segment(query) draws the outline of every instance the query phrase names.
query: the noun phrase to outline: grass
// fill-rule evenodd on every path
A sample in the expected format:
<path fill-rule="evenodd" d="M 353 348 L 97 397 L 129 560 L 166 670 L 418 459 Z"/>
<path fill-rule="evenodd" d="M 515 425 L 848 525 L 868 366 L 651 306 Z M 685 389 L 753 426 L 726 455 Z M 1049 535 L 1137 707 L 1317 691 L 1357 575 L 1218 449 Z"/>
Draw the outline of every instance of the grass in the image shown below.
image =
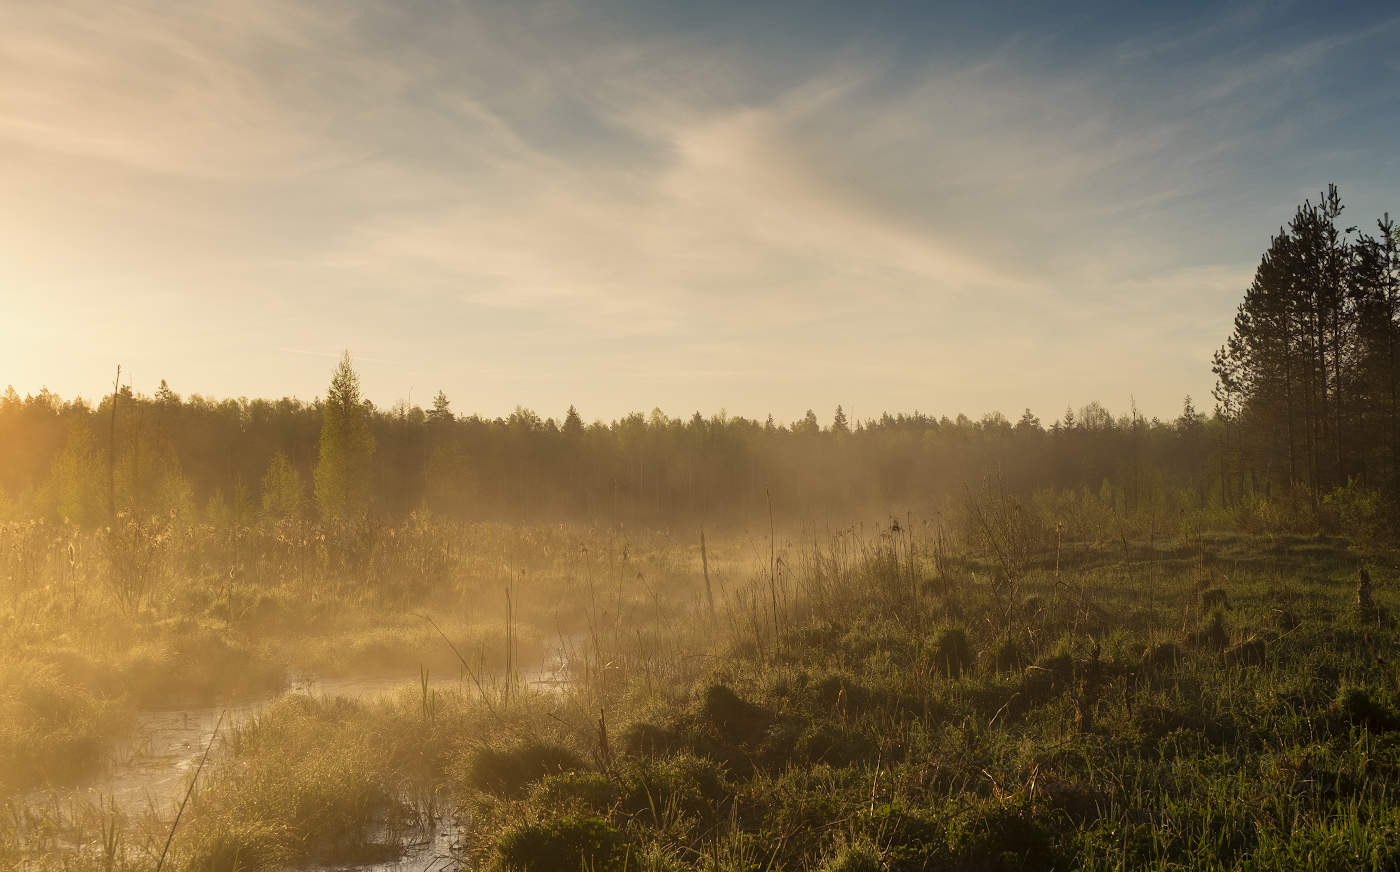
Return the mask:
<path fill-rule="evenodd" d="M 477 869 L 755 870 L 1236 869 L 1384 869 L 1400 867 L 1400 674 L 1393 663 L 1400 601 L 1392 552 L 1360 552 L 1333 538 L 1221 535 L 1134 542 L 1007 542 L 1024 533 L 991 517 L 963 538 L 930 524 L 809 536 L 771 553 L 765 536 L 748 541 L 751 560 L 726 564 L 713 540 L 706 555 L 718 595 L 712 612 L 695 546 L 655 538 L 644 545 L 571 530 L 501 530 L 463 547 L 423 595 L 469 659 L 504 658 L 505 627 L 465 613 L 465 603 L 497 602 L 504 623 L 504 579 L 513 583 L 512 615 L 525 622 L 512 660 L 528 663 L 531 639 L 568 638 L 568 688 L 409 689 L 378 704 L 286 697 L 229 736 L 226 756 L 197 791 L 175 841 L 176 869 L 253 870 L 387 858 L 445 822 L 458 829 L 459 860 Z M 340 601 L 304 587 L 247 583 L 249 602 L 268 590 L 281 617 L 244 618 L 249 650 L 371 663 L 440 640 L 389 607 L 399 594 L 346 594 L 347 612 L 322 636 L 307 633 L 319 604 Z M 0 823 L 0 856 L 81 869 L 142 862 L 151 838 L 137 821 L 125 821 L 120 848 L 85 852 L 30 844 Z M 61 705 L 38 693 L 6 716 L 11 721 L 98 723 L 131 701 L 75 694 Z M 180 629 L 140 643 L 172 646 L 214 618 L 171 623 L 159 603 L 195 602 L 173 584 L 148 605 L 148 626 Z M 65 688 L 66 675 L 42 657 L 21 669 L 26 687 Z M 1375 582 L 1372 607 L 1357 607 L 1357 570 L 1364 564 Z M 480 553 L 506 540 L 514 560 L 508 573 Z M 228 646 L 241 638 L 227 625 L 215 625 Z"/>
<path fill-rule="evenodd" d="M 41 523 L 0 524 L 0 801 L 37 785 L 73 783 L 101 768 L 113 744 L 129 735 L 133 713 L 140 709 L 202 706 L 260 698 L 279 691 L 297 674 L 335 676 L 412 675 L 425 667 L 438 677 L 460 674 L 463 665 L 426 618 L 442 627 L 475 673 L 500 675 L 509 661 L 538 665 L 563 641 L 589 635 L 591 647 L 614 646 L 639 612 L 654 618 L 672 606 L 675 597 L 699 595 L 695 583 L 676 584 L 675 544 L 656 534 L 619 535 L 558 528 L 530 530 L 495 525 L 434 525 L 419 519 L 398 527 L 346 530 L 301 525 L 233 530 L 194 526 L 177 531 L 126 521 L 120 535 Z M 505 583 L 517 586 L 516 621 L 505 624 Z M 359 535 L 354 557 L 336 550 Z"/>

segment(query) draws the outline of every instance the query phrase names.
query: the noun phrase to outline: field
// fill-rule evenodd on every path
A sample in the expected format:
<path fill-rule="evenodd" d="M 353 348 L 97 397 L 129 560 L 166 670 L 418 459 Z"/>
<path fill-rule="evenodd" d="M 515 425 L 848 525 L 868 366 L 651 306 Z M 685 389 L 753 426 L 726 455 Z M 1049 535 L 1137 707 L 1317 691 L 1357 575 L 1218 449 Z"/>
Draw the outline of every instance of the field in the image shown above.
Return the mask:
<path fill-rule="evenodd" d="M 5 528 L 0 762 L 7 813 L 0 825 L 0 860 L 22 869 L 153 869 L 246 870 L 385 864 L 376 868 L 633 869 L 1395 868 L 1400 862 L 1400 807 L 1393 793 L 1400 761 L 1400 677 L 1391 661 L 1400 602 L 1392 553 L 1318 535 L 1204 533 L 1192 526 L 1085 541 L 1007 502 L 986 502 L 953 519 L 892 519 L 877 526 L 712 531 L 705 545 L 658 532 L 436 523 L 420 517 L 395 527 L 287 525 L 226 530 L 133 523 L 89 533 L 38 523 Z M 198 719 L 161 790 L 112 789 L 143 750 L 141 731 L 160 709 Z M 329 690 L 283 694 L 289 682 L 310 673 Z M 209 758 L 171 829 L 209 736 Z"/>

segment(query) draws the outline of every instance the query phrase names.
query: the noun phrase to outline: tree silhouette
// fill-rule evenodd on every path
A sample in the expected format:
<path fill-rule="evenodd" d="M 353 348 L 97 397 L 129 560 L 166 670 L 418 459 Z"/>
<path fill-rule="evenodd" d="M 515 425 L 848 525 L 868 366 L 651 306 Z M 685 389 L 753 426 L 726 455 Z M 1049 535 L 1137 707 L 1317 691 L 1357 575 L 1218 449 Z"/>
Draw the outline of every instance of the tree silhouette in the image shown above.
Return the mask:
<path fill-rule="evenodd" d="M 841 405 L 838 404 L 835 411 L 832 427 L 831 429 L 833 433 L 842 434 L 850 434 L 850 429 L 846 415 Z"/>

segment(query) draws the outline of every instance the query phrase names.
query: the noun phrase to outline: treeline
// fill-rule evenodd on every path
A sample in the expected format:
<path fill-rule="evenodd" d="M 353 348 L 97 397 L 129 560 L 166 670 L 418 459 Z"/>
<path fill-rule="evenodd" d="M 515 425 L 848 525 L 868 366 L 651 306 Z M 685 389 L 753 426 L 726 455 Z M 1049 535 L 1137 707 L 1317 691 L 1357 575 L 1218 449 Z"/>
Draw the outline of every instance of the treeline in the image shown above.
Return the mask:
<path fill-rule="evenodd" d="M 826 425 L 812 412 L 790 425 L 722 415 L 671 418 L 659 410 L 589 425 L 573 407 L 557 420 L 520 408 L 502 419 L 458 415 L 441 391 L 428 410 L 401 404 L 384 411 L 363 398 L 348 355 L 337 367 L 325 398 L 314 401 L 183 398 L 163 383 L 151 397 L 122 386 L 93 406 L 82 400 L 64 401 L 47 391 L 21 398 L 11 387 L 0 400 L 0 519 L 42 518 L 98 526 L 123 513 L 238 524 L 281 519 L 405 518 L 419 511 L 447 519 L 548 522 L 741 524 L 768 517 L 840 522 L 870 511 L 930 513 L 975 494 L 1033 500 L 1043 521 L 1088 513 L 1119 526 L 1212 509 L 1243 522 L 1298 528 L 1349 515 L 1373 529 L 1390 525 L 1400 494 L 1400 237 L 1387 215 L 1371 235 L 1338 225 L 1343 206 L 1334 185 L 1315 203 L 1307 201 L 1273 239 L 1237 312 L 1233 333 L 1214 358 L 1216 408 L 1203 416 L 1187 397 L 1181 416 L 1168 421 L 1111 413 L 1095 402 L 1045 425 L 1028 410 L 1014 423 L 996 412 L 979 419 L 899 413 L 853 422 L 838 407 Z"/>
<path fill-rule="evenodd" d="M 1216 394 L 1230 473 L 1230 487 L 1237 496 L 1257 492 L 1316 506 L 1330 490 L 1361 487 L 1374 490 L 1393 502 L 1400 491 L 1400 275 L 1400 237 L 1388 214 L 1377 222 L 1374 234 L 1341 225 L 1343 206 L 1335 184 L 1314 201 L 1304 201 L 1290 222 L 1274 236 L 1238 309 L 1232 334 L 1215 356 Z"/>
<path fill-rule="evenodd" d="M 864 511 L 935 510 L 950 499 L 991 488 L 1002 494 L 1025 495 L 1047 488 L 1089 490 L 1123 513 L 1207 503 L 1221 492 L 1215 456 L 1220 426 L 1187 403 L 1180 418 L 1164 422 L 1134 414 L 1115 417 L 1095 402 L 1046 426 L 1028 411 L 1015 423 L 996 413 L 977 420 L 897 413 L 851 423 L 839 408 L 825 425 L 812 413 L 791 425 L 720 415 L 672 418 L 659 411 L 589 424 L 572 407 L 558 421 L 521 408 L 501 419 L 456 415 L 441 392 L 432 407 L 376 408 L 361 397 L 347 358 L 337 371 L 327 398 L 313 402 L 182 398 L 163 383 L 152 397 L 123 388 L 94 407 L 80 400 L 65 402 L 48 392 L 22 398 L 11 389 L 0 400 L 0 512 L 12 519 L 38 517 L 95 526 L 122 512 L 136 516 L 171 515 L 218 523 L 248 523 L 287 517 L 338 518 L 362 514 L 397 520 L 419 510 L 454 519 L 548 522 L 577 519 L 603 523 L 741 523 L 767 517 L 769 503 L 782 518 L 841 521 Z"/>

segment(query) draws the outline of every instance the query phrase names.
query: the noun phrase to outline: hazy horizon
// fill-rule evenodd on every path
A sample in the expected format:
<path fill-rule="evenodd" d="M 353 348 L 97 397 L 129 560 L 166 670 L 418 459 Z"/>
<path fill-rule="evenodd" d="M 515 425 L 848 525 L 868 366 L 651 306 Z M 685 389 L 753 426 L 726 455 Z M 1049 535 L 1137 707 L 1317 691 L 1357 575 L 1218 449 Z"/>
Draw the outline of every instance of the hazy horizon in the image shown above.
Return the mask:
<path fill-rule="evenodd" d="M 995 409 L 953 409 L 918 407 L 863 410 L 850 403 L 838 402 L 829 408 L 809 407 L 791 417 L 783 417 L 771 411 L 746 412 L 724 407 L 713 409 L 682 409 L 640 404 L 614 414 L 594 414 L 572 402 L 559 411 L 518 402 L 498 411 L 463 406 L 456 397 L 447 394 L 452 413 L 458 418 L 505 419 L 518 409 L 534 412 L 543 420 L 551 419 L 560 424 L 571 407 L 578 412 L 585 424 L 599 423 L 610 424 L 637 413 L 649 416 L 658 409 L 672 419 L 687 420 L 697 413 L 707 419 L 717 415 L 761 421 L 771 416 L 777 426 L 788 426 L 799 422 L 812 410 L 823 428 L 829 427 L 838 406 L 852 425 L 878 419 L 885 415 L 922 415 L 933 419 L 966 417 L 976 423 L 999 413 L 1013 425 L 1029 409 L 1045 428 L 1062 419 L 1068 410 L 1078 416 L 1087 405 L 1095 403 L 1104 408 L 1115 420 L 1135 412 L 1145 420 L 1157 419 L 1168 423 L 1181 415 L 1184 400 L 1189 396 L 1197 413 L 1210 415 L 1214 403 L 1208 393 L 1204 396 L 1185 395 L 1172 409 L 1159 413 L 1141 409 L 1132 397 L 1120 406 L 1094 398 L 1075 399 L 1054 410 L 1028 407 Z M 124 367 L 120 374 L 120 387 L 146 399 L 153 398 L 163 382 L 184 401 L 195 395 L 215 403 L 228 400 L 276 402 L 286 398 L 310 405 L 325 398 L 325 389 L 308 397 L 288 393 L 253 396 L 217 394 L 171 383 L 169 379 L 159 378 L 149 386 L 139 379 L 134 380 Z M 115 368 L 104 392 L 92 394 L 65 394 L 45 385 L 34 391 L 21 391 L 12 383 L 0 387 L 0 394 L 12 387 L 22 397 L 36 396 L 46 390 L 61 402 L 82 402 L 95 408 L 111 395 L 117 374 Z M 410 396 L 382 402 L 370 395 L 364 395 L 379 411 L 390 412 L 402 405 L 426 411 L 432 408 L 438 390 L 420 396 L 416 391 Z M 358 358 L 351 357 L 362 379 L 363 371 Z"/>
<path fill-rule="evenodd" d="M 376 404 L 426 403 L 442 388 L 460 411 L 502 416 L 518 405 L 556 416 L 573 403 L 591 421 L 649 409 L 798 419 L 811 407 L 825 424 L 838 403 L 855 419 L 890 411 L 1017 415 L 1028 406 L 1047 422 L 1088 401 L 1170 419 L 1188 393 L 1209 410 L 1210 363 L 1269 236 L 1303 199 L 1335 180 L 1349 204 L 1343 223 L 1368 227 L 1400 187 L 1400 157 L 1385 147 L 1400 129 L 1395 53 L 1400 14 L 1380 3 L 1317 10 L 1292 3 L 1131 9 L 1105 3 L 1055 11 L 1008 3 L 977 12 L 903 5 L 653 7 L 647 4 L 296 4 L 263 1 L 170 7 L 149 3 L 13 4 L 0 52 L 0 292 L 0 386 L 100 398 L 119 362 L 144 394 L 165 378 L 181 394 L 309 399 L 322 394 L 336 358 L 348 346 Z"/>

